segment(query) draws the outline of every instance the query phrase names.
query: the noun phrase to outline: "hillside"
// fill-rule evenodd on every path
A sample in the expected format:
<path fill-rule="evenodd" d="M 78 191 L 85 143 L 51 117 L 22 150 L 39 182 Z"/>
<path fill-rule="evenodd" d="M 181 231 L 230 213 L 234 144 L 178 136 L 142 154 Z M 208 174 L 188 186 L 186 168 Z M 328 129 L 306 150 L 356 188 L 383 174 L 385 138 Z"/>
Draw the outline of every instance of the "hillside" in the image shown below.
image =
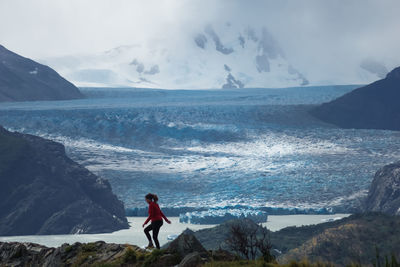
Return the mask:
<path fill-rule="evenodd" d="M 36 244 L 15 242 L 7 243 L 0 242 L 0 262 L 6 266 L 25 266 L 29 265 L 52 266 L 158 266 L 178 266 L 182 267 L 199 266 L 261 266 L 294 266 L 349 266 L 352 262 L 358 266 L 371 266 L 378 259 L 380 266 L 399 266 L 396 260 L 400 258 L 400 217 L 385 215 L 377 213 L 371 213 L 360 215 L 354 215 L 339 221 L 304 227 L 290 227 L 277 232 L 270 232 L 270 238 L 274 249 L 286 247 L 286 251 L 276 259 L 243 260 L 223 248 L 210 248 L 211 241 L 222 240 L 220 235 L 214 235 L 218 233 L 225 233 L 232 221 L 227 224 L 222 224 L 214 228 L 194 232 L 187 230 L 160 250 L 147 251 L 133 245 L 108 244 L 104 242 L 65 244 L 57 248 L 50 248 Z M 244 219 L 241 223 L 247 224 L 252 222 Z M 376 252 L 377 247 L 379 251 L 379 257 Z M 198 241 L 197 236 L 203 237 Z"/>
<path fill-rule="evenodd" d="M 0 235 L 65 234 L 110 232 L 128 227 L 123 205 L 112 192 L 110 185 L 106 180 L 100 179 L 83 167 L 73 161 L 66 156 L 64 146 L 58 143 L 35 136 L 10 132 L 0 127 L 0 193 Z"/>
<path fill-rule="evenodd" d="M 55 71 L 49 67 L 38 63 L 30 59 L 21 56 L 8 50 L 3 46 L 0 45 L 0 102 L 9 101 L 22 101 L 45 100 L 62 100 L 83 98 L 83 96 L 78 89 L 74 85 L 63 78 Z"/>
<path fill-rule="evenodd" d="M 364 265 L 370 264 L 376 259 L 376 249 L 379 250 L 380 255 L 390 257 L 393 253 L 398 259 L 400 256 L 400 216 L 395 217 L 376 213 L 370 213 L 368 214 L 353 216 L 343 220 L 338 224 L 324 229 L 317 226 L 313 229 L 317 231 L 301 245 L 288 251 L 278 259 L 281 262 L 288 262 L 292 260 L 300 260 L 306 257 L 311 261 L 317 261 L 332 262 L 343 266 L 352 263 L 360 263 Z M 274 235 L 283 237 L 280 242 L 284 243 L 290 234 L 294 235 L 296 231 L 290 231 L 286 230 L 286 237 L 283 231 L 277 232 Z M 312 228 L 308 229 L 310 233 Z"/>
<path fill-rule="evenodd" d="M 312 110 L 311 114 L 320 119 L 326 122 L 345 128 L 377 129 L 400 130 L 400 107 L 399 103 L 400 95 L 400 67 L 397 67 L 387 74 L 386 78 L 382 79 L 363 87 L 359 88 L 332 101 L 321 105 Z"/>
<path fill-rule="evenodd" d="M 279 263 L 286 263 L 292 260 L 300 261 L 306 258 L 313 262 L 317 261 L 332 262 L 342 266 L 354 262 L 360 262 L 364 264 L 371 264 L 376 256 L 375 248 L 380 250 L 381 255 L 389 256 L 393 253 L 399 258 L 400 252 L 400 217 L 386 215 L 379 213 L 366 213 L 368 214 L 353 215 L 341 220 L 314 225 L 298 227 L 288 227 L 276 232 L 270 232 L 270 239 L 273 249 L 279 250 L 282 254 L 278 254 L 274 251 Z M 213 250 L 220 248 L 225 249 L 229 249 L 224 241 L 228 238 L 230 226 L 234 221 L 231 221 L 209 229 L 202 229 L 193 233 L 206 249 Z M 250 221 L 244 220 L 245 225 L 255 224 Z"/>

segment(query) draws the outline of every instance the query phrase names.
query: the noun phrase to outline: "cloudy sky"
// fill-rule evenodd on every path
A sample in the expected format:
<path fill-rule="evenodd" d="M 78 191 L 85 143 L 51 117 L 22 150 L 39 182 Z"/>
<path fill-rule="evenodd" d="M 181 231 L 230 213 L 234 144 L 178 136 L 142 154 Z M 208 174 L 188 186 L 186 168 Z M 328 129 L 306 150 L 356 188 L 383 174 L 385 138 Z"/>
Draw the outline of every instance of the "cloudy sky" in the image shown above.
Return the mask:
<path fill-rule="evenodd" d="M 222 23 L 233 21 L 238 24 L 261 25 L 266 26 L 282 46 L 287 56 L 296 67 L 315 76 L 320 72 L 336 72 L 345 65 L 358 64 L 363 58 L 370 58 L 381 62 L 389 69 L 400 64 L 400 0 L 348 0 L 344 1 L 312 0 L 276 0 L 272 1 L 222 0 L 49 0 L 0 0 L 0 44 L 20 54 L 37 59 L 54 56 L 102 51 L 121 45 L 144 42 L 151 39 L 158 40 L 168 38 L 178 42 L 181 37 L 195 31 L 209 23 Z"/>

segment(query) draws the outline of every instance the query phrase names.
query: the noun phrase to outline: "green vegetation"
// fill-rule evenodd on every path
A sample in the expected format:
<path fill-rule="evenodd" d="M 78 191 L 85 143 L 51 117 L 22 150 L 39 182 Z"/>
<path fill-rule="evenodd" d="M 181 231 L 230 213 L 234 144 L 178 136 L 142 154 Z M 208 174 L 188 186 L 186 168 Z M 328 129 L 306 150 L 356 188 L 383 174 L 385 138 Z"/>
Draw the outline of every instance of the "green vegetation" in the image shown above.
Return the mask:
<path fill-rule="evenodd" d="M 291 260 L 300 260 L 305 257 L 312 261 L 316 261 L 333 262 L 340 265 L 348 265 L 354 262 L 359 263 L 364 265 L 373 263 L 376 258 L 376 249 L 378 246 L 381 255 L 393 255 L 398 258 L 400 257 L 400 217 L 381 214 L 379 213 L 370 213 L 366 214 L 351 216 L 334 224 L 309 226 L 304 232 L 299 231 L 305 227 L 288 229 L 274 233 L 276 238 L 273 242 L 276 244 L 288 247 L 286 253 L 278 258 L 281 262 L 287 262 Z M 304 239 L 303 243 L 296 247 L 292 248 L 289 246 L 296 246 L 298 241 L 294 241 L 297 235 L 300 240 Z M 280 232 L 280 240 L 276 240 Z M 376 264 L 378 267 L 383 265 Z"/>
<path fill-rule="evenodd" d="M 71 245 L 69 245 L 65 247 L 64 251 L 67 253 L 69 253 L 71 250 L 72 252 L 73 246 Z"/>
<path fill-rule="evenodd" d="M 133 247 L 128 246 L 123 256 L 122 257 L 122 262 L 125 263 L 135 263 L 137 261 L 137 257 L 136 252 L 131 248 Z"/>
<path fill-rule="evenodd" d="M 285 228 L 275 232 L 270 232 L 270 238 L 273 248 L 280 250 L 283 254 L 290 250 L 296 248 L 300 246 L 305 242 L 314 236 L 321 233 L 327 229 L 335 227 L 339 227 L 338 226 L 358 218 L 362 218 L 362 215 L 353 215 L 336 221 L 312 225 L 298 227 L 294 226 Z"/>
<path fill-rule="evenodd" d="M 95 255 L 95 253 L 93 252 L 83 252 L 83 251 L 79 253 L 78 254 L 76 258 L 76 259 L 71 266 L 73 267 L 88 266 L 93 266 L 91 263 L 91 261 Z"/>
<path fill-rule="evenodd" d="M 97 248 L 95 243 L 86 243 L 87 244 L 83 244 L 81 247 L 82 251 L 85 252 L 94 252 L 98 249 Z"/>
<path fill-rule="evenodd" d="M 158 260 L 164 253 L 164 251 L 159 249 L 154 249 L 150 254 L 146 255 L 143 264 L 143 266 L 146 267 L 150 266 Z"/>
<path fill-rule="evenodd" d="M 276 232 L 269 232 L 269 240 L 272 246 L 271 251 L 279 263 L 288 263 L 292 260 L 299 261 L 306 258 L 313 262 L 321 261 L 324 262 L 331 262 L 342 266 L 354 263 L 361 263 L 365 265 L 371 265 L 375 259 L 375 247 L 379 248 L 382 255 L 390 255 L 394 254 L 396 258 L 400 258 L 400 216 L 393 216 L 380 213 L 367 213 L 363 214 L 356 214 L 340 220 L 314 225 L 298 227 L 289 227 Z M 234 251 L 227 241 L 229 237 L 229 229 L 233 222 L 228 222 L 210 229 L 204 229 L 194 233 L 196 237 L 203 245 L 207 250 L 217 250 L 220 246 L 222 249 Z M 246 221 L 246 225 L 255 225 L 254 223 Z"/>
<path fill-rule="evenodd" d="M 70 266 L 103 267 L 111 267 L 126 266 L 141 267 L 160 266 L 164 266 L 164 262 L 160 262 L 160 260 L 165 253 L 165 251 L 163 250 L 156 249 L 151 252 L 147 252 L 139 249 L 135 250 L 134 246 L 127 245 L 123 253 L 118 256 L 112 260 L 104 261 L 99 261 L 97 253 L 101 253 L 101 251 L 96 251 L 95 247 L 95 243 L 90 243 L 86 244 L 83 244 L 72 265 Z M 167 261 L 169 266 L 178 265 L 181 259 L 176 255 L 169 255 L 169 259 Z"/>
<path fill-rule="evenodd" d="M 330 263 L 316 262 L 318 263 L 311 263 L 305 260 L 299 262 L 293 261 L 287 264 L 269 263 L 262 260 L 239 260 L 237 261 L 215 261 L 207 263 L 202 266 L 207 267 L 333 267 L 334 265 Z"/>

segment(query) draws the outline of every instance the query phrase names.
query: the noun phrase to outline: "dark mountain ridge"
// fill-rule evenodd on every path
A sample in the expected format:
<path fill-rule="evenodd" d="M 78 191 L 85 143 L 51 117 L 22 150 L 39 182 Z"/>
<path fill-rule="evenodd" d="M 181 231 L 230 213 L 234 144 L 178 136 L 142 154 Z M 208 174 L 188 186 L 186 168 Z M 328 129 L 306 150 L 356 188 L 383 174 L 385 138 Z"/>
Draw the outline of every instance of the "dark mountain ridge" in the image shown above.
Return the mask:
<path fill-rule="evenodd" d="M 0 45 L 0 102 L 11 101 L 23 101 L 46 100 L 59 100 L 78 99 L 83 97 L 79 89 L 59 75 L 58 73 L 49 67 L 38 63 L 30 59 L 21 56 L 6 49 L 4 46 Z"/>
<path fill-rule="evenodd" d="M 385 78 L 360 88 L 354 90 L 330 102 L 322 104 L 310 111 L 312 115 L 326 122 L 345 128 L 376 129 L 400 130 L 400 67 L 397 67 L 387 74 Z"/>
<path fill-rule="evenodd" d="M 64 234 L 110 232 L 129 227 L 125 216 L 123 203 L 112 193 L 111 187 L 108 181 L 99 178 L 83 167 L 66 156 L 64 145 L 35 136 L 10 132 L 1 127 L 0 129 L 0 235 Z"/>

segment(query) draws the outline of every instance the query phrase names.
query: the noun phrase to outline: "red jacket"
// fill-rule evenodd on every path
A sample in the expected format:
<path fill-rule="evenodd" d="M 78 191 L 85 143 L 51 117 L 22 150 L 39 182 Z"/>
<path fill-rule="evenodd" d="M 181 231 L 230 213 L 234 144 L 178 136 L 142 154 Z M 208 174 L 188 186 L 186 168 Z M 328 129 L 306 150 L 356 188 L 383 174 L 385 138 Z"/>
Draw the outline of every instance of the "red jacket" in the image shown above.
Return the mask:
<path fill-rule="evenodd" d="M 153 221 L 157 221 L 162 220 L 163 217 L 164 219 L 164 220 L 168 222 L 169 221 L 165 215 L 164 215 L 159 207 L 159 205 L 155 202 L 150 202 L 149 206 L 149 210 L 148 211 L 149 215 L 147 219 L 144 224 L 147 224 L 151 219 L 152 223 Z"/>

